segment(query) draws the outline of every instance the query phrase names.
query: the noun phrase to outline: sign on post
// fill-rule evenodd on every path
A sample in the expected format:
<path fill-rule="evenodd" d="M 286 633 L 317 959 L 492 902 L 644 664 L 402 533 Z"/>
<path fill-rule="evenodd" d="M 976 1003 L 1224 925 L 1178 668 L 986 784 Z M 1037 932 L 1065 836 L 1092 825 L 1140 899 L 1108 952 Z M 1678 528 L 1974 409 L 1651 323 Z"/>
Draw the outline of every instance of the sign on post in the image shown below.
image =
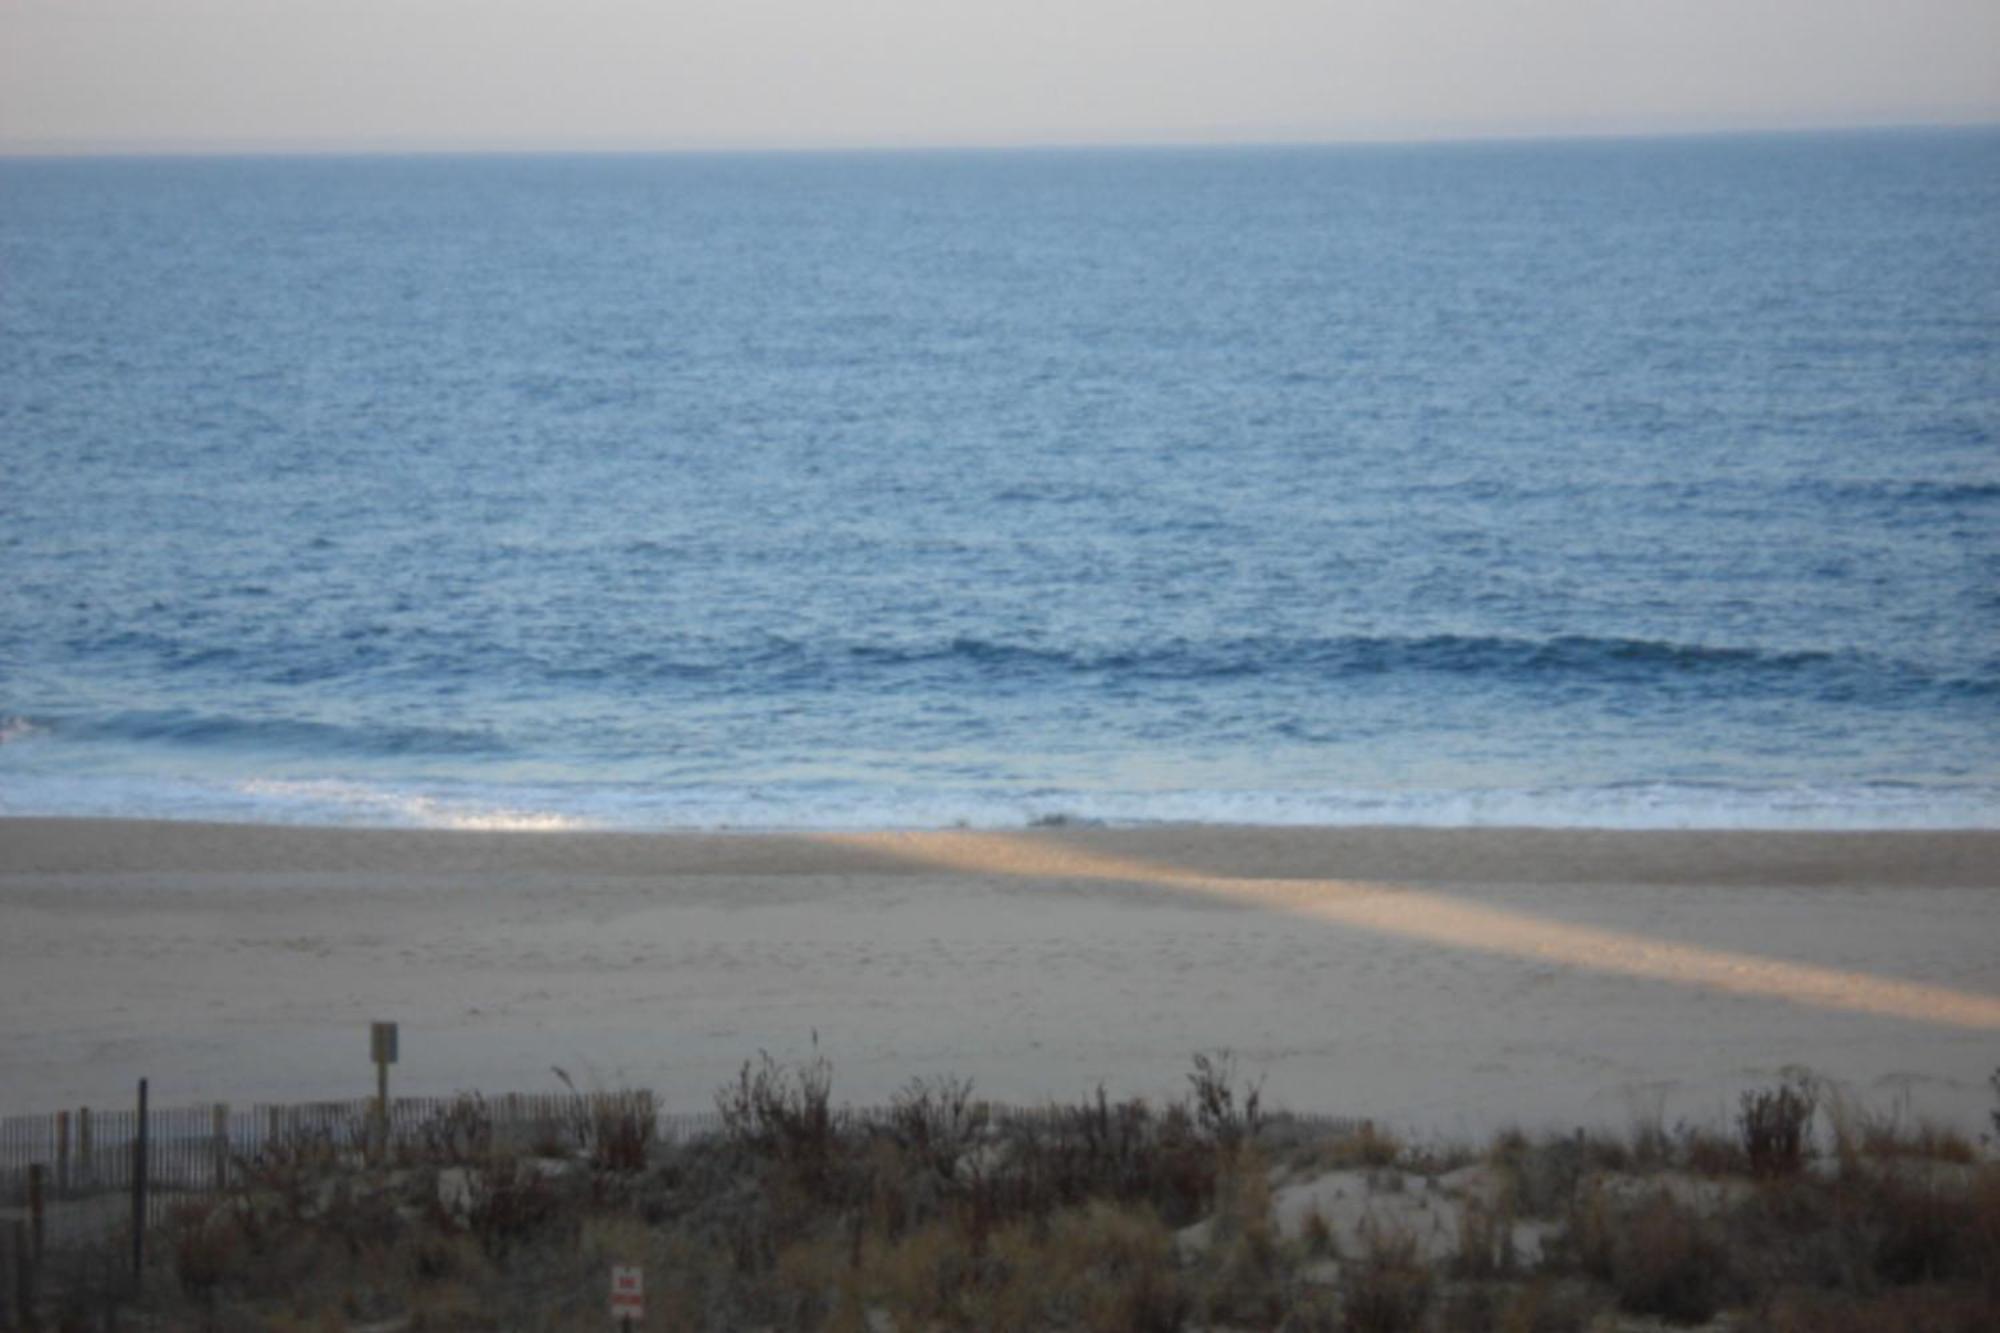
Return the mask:
<path fill-rule="evenodd" d="M 614 1266 L 611 1271 L 610 1311 L 612 1318 L 628 1328 L 644 1318 L 643 1281 L 642 1267 L 634 1266 Z"/>

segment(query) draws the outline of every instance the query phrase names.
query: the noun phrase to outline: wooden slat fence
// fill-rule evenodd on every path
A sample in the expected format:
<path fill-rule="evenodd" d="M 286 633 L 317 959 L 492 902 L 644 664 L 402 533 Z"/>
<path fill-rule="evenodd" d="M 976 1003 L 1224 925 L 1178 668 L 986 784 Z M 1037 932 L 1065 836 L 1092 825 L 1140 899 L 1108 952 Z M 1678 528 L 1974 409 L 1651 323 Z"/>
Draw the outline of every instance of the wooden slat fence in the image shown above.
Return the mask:
<path fill-rule="evenodd" d="M 100 1237 L 128 1225 L 138 1111 L 82 1108 L 46 1114 L 0 1117 L 0 1249 L 8 1245 L 15 1221 L 36 1225 L 43 1247 Z M 376 1146 L 375 1102 L 365 1098 L 304 1104 L 155 1108 L 148 1112 L 148 1226 L 160 1223 L 178 1205 L 227 1190 L 245 1165 L 274 1152 L 320 1151 L 361 1156 Z M 510 1094 L 480 1099 L 497 1147 L 528 1150 L 543 1146 L 574 1149 L 598 1109 L 616 1110 L 618 1098 L 650 1094 Z M 403 1097 L 391 1102 L 386 1151 L 395 1155 L 424 1148 L 459 1098 Z M 720 1130 L 717 1112 L 656 1116 L 655 1141 L 677 1142 Z"/>
<path fill-rule="evenodd" d="M 226 1191 L 241 1164 L 278 1149 L 296 1151 L 309 1144 L 333 1153 L 365 1154 L 375 1139 L 375 1102 L 371 1097 L 350 1100 L 232 1107 L 226 1104 L 149 1110 L 148 1187 L 166 1199 Z M 0 1117 L 0 1219 L 27 1208 L 32 1174 L 40 1168 L 42 1198 L 52 1204 L 131 1188 L 137 1111 L 79 1108 L 73 1111 Z M 591 1118 L 600 1111 L 617 1112 L 621 1099 L 651 1097 L 642 1091 L 586 1094 L 506 1094 L 478 1098 L 499 1149 L 574 1151 Z M 391 1154 L 423 1150 L 464 1098 L 460 1097 L 399 1097 L 391 1101 L 387 1146 Z M 722 1131 L 719 1112 L 655 1114 L 654 1141 L 674 1144 Z M 984 1105 L 995 1119 L 1033 1120 L 1072 1113 L 1068 1107 Z M 1358 1122 L 1346 1117 L 1286 1111 L 1285 1120 L 1322 1130 L 1351 1130 Z M 885 1118 L 888 1108 L 846 1107 L 839 1113 L 850 1122 Z"/>
<path fill-rule="evenodd" d="M 221 1105 L 149 1110 L 147 1118 L 147 1230 L 172 1219 L 176 1209 L 247 1183 L 242 1174 L 283 1158 L 322 1154 L 356 1161 L 368 1156 L 440 1158 L 492 1149 L 562 1153 L 586 1149 L 601 1115 L 615 1119 L 628 1110 L 652 1115 L 658 1103 L 649 1091 L 393 1098 L 385 1131 L 377 1120 L 374 1099 L 241 1107 Z M 0 1117 L 0 1330 L 6 1329 L 12 1284 L 50 1251 L 131 1236 L 136 1110 L 77 1109 L 49 1114 Z M 721 1133 L 724 1121 L 718 1112 L 654 1115 L 654 1141 L 676 1143 Z M 1035 1121 L 1076 1115 L 1078 1107 L 982 1105 L 993 1121 Z M 1352 1131 L 1359 1121 L 1327 1115 L 1286 1113 L 1282 1119 L 1309 1131 Z M 845 1124 L 886 1120 L 889 1108 L 843 1108 L 837 1113 Z M 467 1143 L 467 1132 L 491 1132 L 490 1144 Z"/>

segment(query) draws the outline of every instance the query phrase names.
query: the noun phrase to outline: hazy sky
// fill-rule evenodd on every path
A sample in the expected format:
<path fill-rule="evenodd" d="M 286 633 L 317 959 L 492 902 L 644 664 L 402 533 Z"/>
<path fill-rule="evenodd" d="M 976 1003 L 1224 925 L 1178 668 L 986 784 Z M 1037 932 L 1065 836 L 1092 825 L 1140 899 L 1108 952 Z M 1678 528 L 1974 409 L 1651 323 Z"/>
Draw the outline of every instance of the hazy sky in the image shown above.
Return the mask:
<path fill-rule="evenodd" d="M 2000 120 L 2000 0 L 0 0 L 0 149 L 717 147 L 1369 138 Z"/>

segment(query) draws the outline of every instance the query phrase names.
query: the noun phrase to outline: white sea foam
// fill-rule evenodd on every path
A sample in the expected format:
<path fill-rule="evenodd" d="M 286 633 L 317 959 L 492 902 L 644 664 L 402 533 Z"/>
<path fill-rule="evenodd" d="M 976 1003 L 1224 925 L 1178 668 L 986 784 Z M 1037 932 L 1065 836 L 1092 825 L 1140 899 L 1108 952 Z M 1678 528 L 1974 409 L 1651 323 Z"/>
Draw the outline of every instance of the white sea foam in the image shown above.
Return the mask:
<path fill-rule="evenodd" d="M 42 728 L 26 718 L 17 716 L 0 716 L 0 745 L 15 743 L 43 733 Z"/>
<path fill-rule="evenodd" d="M 564 831 L 590 828 L 591 822 L 577 815 L 487 799 L 448 796 L 353 782 L 319 780 L 303 781 L 258 780 L 242 784 L 239 789 L 247 796 L 282 810 L 321 812 L 329 818 L 307 818 L 299 822 L 361 823 L 471 830 Z"/>
<path fill-rule="evenodd" d="M 752 786 L 518 786 L 458 783 L 400 784 L 338 779 L 259 779 L 232 782 L 72 776 L 34 781 L 0 778 L 0 814 L 186 819 L 296 824 L 544 831 L 713 829 L 826 831 L 890 828 L 1014 828 L 1064 822 L 1128 825 L 1183 823 L 1294 826 L 1393 825 L 1427 827 L 1549 826 L 1619 829 L 2000 829 L 2000 788 L 1841 787 L 1727 788 L 1672 784 L 1542 790 L 1150 791 L 903 788 L 855 783 L 805 783 Z"/>

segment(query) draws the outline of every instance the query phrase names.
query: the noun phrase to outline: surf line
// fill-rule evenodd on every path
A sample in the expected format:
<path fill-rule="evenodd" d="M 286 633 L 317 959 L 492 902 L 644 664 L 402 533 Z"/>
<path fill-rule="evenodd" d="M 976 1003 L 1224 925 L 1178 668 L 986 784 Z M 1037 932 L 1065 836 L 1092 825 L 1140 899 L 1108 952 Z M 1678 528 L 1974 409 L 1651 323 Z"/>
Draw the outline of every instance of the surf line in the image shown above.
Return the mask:
<path fill-rule="evenodd" d="M 1528 913 L 1486 906 L 1458 896 L 1382 883 L 1328 879 L 1266 879 L 1220 875 L 1081 850 L 1035 836 L 950 831 L 822 834 L 819 839 L 937 868 L 973 874 L 1145 884 L 1258 906 L 1342 926 L 1449 947 L 1753 997 L 1979 1031 L 2000 1030 L 2000 996 L 1996 996 L 1652 938 L 1641 934 L 1576 925 Z"/>

